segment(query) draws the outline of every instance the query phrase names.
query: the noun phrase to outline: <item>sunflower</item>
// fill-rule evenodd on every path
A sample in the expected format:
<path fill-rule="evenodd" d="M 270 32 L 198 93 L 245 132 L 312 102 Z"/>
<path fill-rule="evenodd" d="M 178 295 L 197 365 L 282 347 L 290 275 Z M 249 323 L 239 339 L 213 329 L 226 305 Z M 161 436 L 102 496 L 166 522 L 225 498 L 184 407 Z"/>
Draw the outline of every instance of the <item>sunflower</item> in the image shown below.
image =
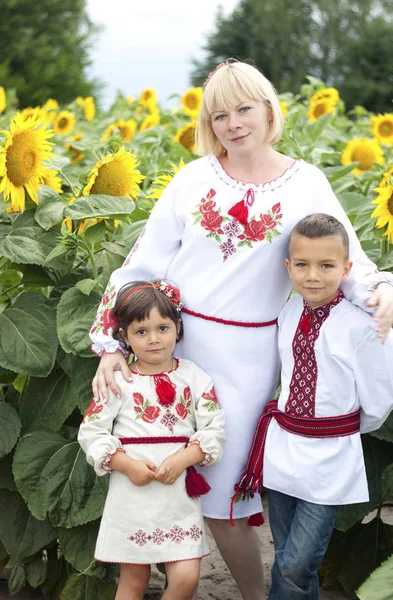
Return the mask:
<path fill-rule="evenodd" d="M 378 205 L 372 214 L 371 217 L 378 219 L 375 225 L 377 228 L 381 228 L 387 225 L 387 228 L 383 235 L 388 236 L 393 244 L 393 185 L 388 185 L 385 187 L 381 187 L 375 188 L 379 195 L 376 199 L 371 202 Z"/>
<path fill-rule="evenodd" d="M 5 110 L 6 106 L 6 95 L 4 87 L 0 86 L 0 113 L 1 113 Z"/>
<path fill-rule="evenodd" d="M 380 114 L 371 118 L 370 121 L 372 134 L 376 138 L 379 143 L 386 145 L 393 145 L 393 113 L 385 113 L 384 115 Z"/>
<path fill-rule="evenodd" d="M 124 142 L 128 142 L 132 140 L 135 135 L 137 125 L 135 120 L 131 119 L 128 121 L 121 120 L 109 126 L 105 132 L 103 137 L 103 141 L 108 141 L 115 133 L 119 132 L 121 137 Z"/>
<path fill-rule="evenodd" d="M 72 145 L 72 142 L 80 142 L 83 136 L 81 132 L 79 132 L 70 137 L 70 143 L 66 143 L 66 149 L 71 155 L 71 163 L 74 164 L 84 158 L 84 154 L 81 150 L 77 148 Z"/>
<path fill-rule="evenodd" d="M 98 161 L 90 173 L 88 183 L 82 192 L 84 196 L 91 194 L 105 194 L 115 196 L 127 196 L 133 198 L 137 197 L 140 189 L 138 184 L 145 178 L 136 168 L 138 164 L 136 156 L 131 152 L 127 152 L 124 148 L 120 148 L 116 153 L 107 155 L 104 159 Z"/>
<path fill-rule="evenodd" d="M 54 120 L 56 116 L 56 112 L 59 107 L 58 102 L 54 99 L 49 98 L 43 106 L 43 110 L 46 112 L 47 116 L 47 121 L 51 123 L 53 123 Z"/>
<path fill-rule="evenodd" d="M 128 96 L 126 99 L 127 104 L 130 105 L 134 102 L 134 100 L 133 96 Z"/>
<path fill-rule="evenodd" d="M 182 157 L 177 167 L 174 163 L 170 163 L 174 173 L 170 174 L 171 173 L 162 174 L 156 179 L 152 182 L 152 186 L 148 195 L 147 198 L 151 198 L 158 199 L 161 195 L 164 190 L 172 180 L 174 176 L 179 170 L 185 166 L 183 158 Z M 153 187 L 157 185 L 159 187 Z"/>
<path fill-rule="evenodd" d="M 203 92 L 202 87 L 194 87 L 187 90 L 184 94 L 181 99 L 182 106 L 185 113 L 193 118 L 197 117 L 201 105 Z"/>
<path fill-rule="evenodd" d="M 63 135 L 68 135 L 73 129 L 75 125 L 75 118 L 74 114 L 66 110 L 64 110 L 59 113 L 54 122 L 54 129 L 55 133 Z"/>
<path fill-rule="evenodd" d="M 379 184 L 379 187 L 384 187 L 389 185 L 393 185 L 393 166 L 391 166 L 384 174 Z"/>
<path fill-rule="evenodd" d="M 336 104 L 331 100 L 327 98 L 326 99 L 322 98 L 322 99 L 310 102 L 309 112 L 307 114 L 311 122 L 315 122 L 319 118 L 327 114 L 335 111 Z"/>
<path fill-rule="evenodd" d="M 144 118 L 141 124 L 140 123 L 139 132 L 141 133 L 148 129 L 152 128 L 156 126 L 160 123 L 160 116 L 159 111 L 155 113 L 151 114 Z"/>
<path fill-rule="evenodd" d="M 53 144 L 47 140 L 53 136 L 53 131 L 45 129 L 45 124 L 40 120 L 32 117 L 24 121 L 22 114 L 17 114 L 11 122 L 10 127 L 11 132 L 6 132 L 7 140 L 5 145 L 0 151 L 0 176 L 2 180 L 0 184 L 0 192 L 3 192 L 5 201 L 11 200 L 10 210 L 17 212 L 25 209 L 25 188 L 33 201 L 38 202 L 37 195 L 37 190 L 42 180 L 46 170 L 44 161 L 48 161 L 53 154 L 51 151 Z"/>
<path fill-rule="evenodd" d="M 76 104 L 79 106 L 83 106 L 84 104 L 84 98 L 82 96 L 78 96 L 76 99 Z"/>
<path fill-rule="evenodd" d="M 280 99 L 279 103 L 281 111 L 283 116 L 286 116 L 288 112 L 288 110 L 287 103 L 285 101 L 281 101 Z"/>
<path fill-rule="evenodd" d="M 47 113 L 44 109 L 39 106 L 37 106 L 33 108 L 32 107 L 28 107 L 24 109 L 20 112 L 21 118 L 25 121 L 31 118 L 43 121 L 48 122 L 48 117 Z"/>
<path fill-rule="evenodd" d="M 156 105 L 157 101 L 157 97 L 156 93 L 154 89 L 144 89 L 139 98 L 139 103 L 147 107 L 147 103 L 153 101 Z"/>
<path fill-rule="evenodd" d="M 58 174 L 56 170 L 51 169 L 47 169 L 43 176 L 41 183 L 49 187 L 55 191 L 59 194 L 63 193 L 62 186 L 62 181 Z"/>
<path fill-rule="evenodd" d="M 94 98 L 91 96 L 85 98 L 83 103 L 83 107 L 85 118 L 89 121 L 93 120 L 95 115 L 95 105 Z"/>
<path fill-rule="evenodd" d="M 362 173 L 373 168 L 373 163 L 376 162 L 382 165 L 385 161 L 382 149 L 377 141 L 369 138 L 358 138 L 349 141 L 343 152 L 341 159 L 341 164 L 346 165 L 356 161 L 360 164 L 353 170 L 355 177 Z"/>
<path fill-rule="evenodd" d="M 339 102 L 339 93 L 337 89 L 333 88 L 325 88 L 320 90 L 319 90 L 311 97 L 310 101 L 310 105 L 316 102 L 323 100 L 327 100 L 335 105 Z"/>
<path fill-rule="evenodd" d="M 186 125 L 178 130 L 173 140 L 181 144 L 188 150 L 195 151 L 195 122 L 191 122 Z"/>

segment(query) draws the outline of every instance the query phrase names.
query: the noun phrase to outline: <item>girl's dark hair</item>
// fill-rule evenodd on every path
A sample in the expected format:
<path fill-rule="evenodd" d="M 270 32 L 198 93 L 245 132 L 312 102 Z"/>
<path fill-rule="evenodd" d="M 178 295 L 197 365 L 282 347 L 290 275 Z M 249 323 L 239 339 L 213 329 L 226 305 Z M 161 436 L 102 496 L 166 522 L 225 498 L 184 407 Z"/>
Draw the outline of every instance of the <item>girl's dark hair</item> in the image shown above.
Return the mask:
<path fill-rule="evenodd" d="M 345 258 L 348 259 L 349 255 L 349 238 L 346 230 L 343 224 L 334 217 L 330 215 L 322 213 L 316 213 L 307 216 L 300 220 L 295 226 L 290 234 L 288 246 L 288 256 L 290 252 L 290 247 L 293 240 L 297 235 L 309 238 L 332 237 L 337 237 L 341 238 L 345 253 Z"/>
<path fill-rule="evenodd" d="M 180 313 L 168 297 L 161 291 L 152 287 L 151 283 L 157 282 L 135 281 L 123 286 L 118 293 L 115 305 L 113 309 L 113 316 L 117 319 L 118 323 L 114 329 L 112 335 L 117 340 L 125 342 L 119 330 L 121 329 L 126 332 L 129 324 L 135 321 L 139 322 L 147 318 L 154 307 L 157 308 L 162 317 L 171 319 L 177 327 L 180 322 L 180 328 L 177 337 L 178 342 L 183 336 L 183 326 Z M 125 299 L 125 297 L 130 291 L 142 286 L 149 286 L 136 291 Z"/>

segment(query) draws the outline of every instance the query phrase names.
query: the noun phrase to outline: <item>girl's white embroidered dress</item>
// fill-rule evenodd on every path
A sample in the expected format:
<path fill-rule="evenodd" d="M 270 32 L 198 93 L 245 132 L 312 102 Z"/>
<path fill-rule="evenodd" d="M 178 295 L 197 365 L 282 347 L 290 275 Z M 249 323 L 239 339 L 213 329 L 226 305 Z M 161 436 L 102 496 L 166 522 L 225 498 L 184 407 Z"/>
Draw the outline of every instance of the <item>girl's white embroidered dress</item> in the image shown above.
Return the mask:
<path fill-rule="evenodd" d="M 122 444 L 119 438 L 142 438 L 184 436 L 197 441 L 206 455 L 204 464 L 211 464 L 220 459 L 224 440 L 225 413 L 219 408 L 211 378 L 191 361 L 179 359 L 175 369 L 167 373 L 176 388 L 176 397 L 172 405 L 164 406 L 159 404 L 153 376 L 132 373 L 133 383 L 126 382 L 118 372 L 114 375 L 121 392 L 120 400 L 109 390 L 108 403 L 92 401 L 80 427 L 78 439 L 87 456 L 87 460 L 94 468 L 98 475 L 104 475 L 110 470 L 106 463 L 109 457 L 121 447 L 131 458 L 151 460 L 159 468 L 164 459 L 183 449 L 186 444 L 181 442 L 130 444 Z M 144 486 L 134 486 L 125 474 L 111 471 L 109 488 L 96 545 L 95 559 L 106 562 L 148 564 L 199 558 L 209 553 L 204 527 L 200 500 L 187 496 L 185 485 L 186 471 L 170 486 L 154 480 Z"/>
<path fill-rule="evenodd" d="M 179 286 L 185 307 L 196 312 L 230 321 L 245 322 L 267 322 L 276 318 L 288 297 L 291 285 L 285 266 L 288 237 L 294 225 L 307 214 L 321 212 L 334 215 L 346 226 L 351 242 L 350 254 L 354 265 L 350 276 L 342 288 L 347 298 L 362 307 L 378 282 L 393 281 L 393 275 L 379 273 L 362 250 L 350 223 L 323 173 L 317 168 L 303 161 L 297 161 L 274 181 L 257 186 L 234 180 L 224 170 L 216 157 L 203 157 L 182 168 L 160 197 L 143 232 L 122 267 L 113 273 L 91 330 L 92 348 L 98 354 L 104 349 L 111 353 L 120 346 L 111 336 L 111 309 L 121 286 L 133 280 L 148 280 L 165 277 Z M 230 502 L 234 487 L 243 471 L 257 420 L 267 402 L 273 398 L 278 380 L 279 364 L 276 326 L 260 328 L 232 326 L 205 320 L 183 313 L 185 337 L 177 346 L 177 354 L 194 361 L 213 378 L 219 401 L 226 413 L 227 437 L 223 459 L 205 474 L 213 490 L 201 500 L 204 513 L 207 517 L 228 519 Z M 234 519 L 261 512 L 260 498 L 256 496 L 249 502 L 235 503 Z M 243 197 L 247 197 L 249 220 L 244 226 L 228 215 L 229 209 Z"/>

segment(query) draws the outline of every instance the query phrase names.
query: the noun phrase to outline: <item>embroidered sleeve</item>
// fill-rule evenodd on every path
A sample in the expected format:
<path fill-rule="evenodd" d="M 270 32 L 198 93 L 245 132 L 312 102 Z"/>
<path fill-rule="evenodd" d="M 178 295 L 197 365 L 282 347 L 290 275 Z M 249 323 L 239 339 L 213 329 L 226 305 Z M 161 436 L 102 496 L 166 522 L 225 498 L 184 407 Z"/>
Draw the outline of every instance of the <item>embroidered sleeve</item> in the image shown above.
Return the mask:
<path fill-rule="evenodd" d="M 225 419 L 224 412 L 219 406 L 217 398 L 212 381 L 208 375 L 198 368 L 194 379 L 194 383 L 191 387 L 191 393 L 194 399 L 195 405 L 196 431 L 190 438 L 190 443 L 198 443 L 205 456 L 204 460 L 200 464 L 204 466 L 213 464 L 219 460 L 222 455 L 225 436 Z"/>
<path fill-rule="evenodd" d="M 116 452 L 121 452 L 125 453 L 125 450 L 122 448 L 115 448 L 112 450 L 110 450 L 105 460 L 104 461 L 101 466 L 104 470 L 108 472 L 112 472 L 112 470 L 110 466 L 110 462 L 113 456 Z"/>
<path fill-rule="evenodd" d="M 86 455 L 87 462 L 94 467 L 96 474 L 100 476 L 104 475 L 110 470 L 109 463 L 112 456 L 116 451 L 122 449 L 122 445 L 118 438 L 112 435 L 112 429 L 113 423 L 122 408 L 123 401 L 115 396 L 110 390 L 109 393 L 108 403 L 101 398 L 97 400 L 93 399 L 88 409 L 80 426 L 78 436 L 78 440 Z"/>
<path fill-rule="evenodd" d="M 113 272 L 98 310 L 90 332 L 92 343 L 91 350 L 100 357 L 104 351 L 112 353 L 119 348 L 119 342 L 113 339 L 111 335 L 115 324 L 112 312 L 118 292 L 123 285 L 134 280 L 149 280 L 159 274 L 165 274 L 180 246 L 184 227 L 182 216 L 179 212 L 184 203 L 177 202 L 177 185 L 175 176 L 157 202 L 149 218 L 145 227 L 124 263 L 122 267 Z M 177 203 L 180 208 L 176 207 Z"/>

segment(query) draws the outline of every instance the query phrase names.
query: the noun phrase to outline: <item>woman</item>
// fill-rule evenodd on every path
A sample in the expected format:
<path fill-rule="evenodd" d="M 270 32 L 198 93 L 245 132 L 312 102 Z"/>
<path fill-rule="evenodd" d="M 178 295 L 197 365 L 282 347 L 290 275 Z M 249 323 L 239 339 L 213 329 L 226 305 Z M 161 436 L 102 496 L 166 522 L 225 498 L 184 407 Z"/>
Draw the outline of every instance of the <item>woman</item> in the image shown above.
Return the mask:
<path fill-rule="evenodd" d="M 227 440 L 222 461 L 204 473 L 213 490 L 203 499 L 203 510 L 218 547 L 238 585 L 244 600 L 264 599 L 263 570 L 257 533 L 248 523 L 248 517 L 259 513 L 262 507 L 259 496 L 246 503 L 234 504 L 235 527 L 230 527 L 229 510 L 233 488 L 245 464 L 256 421 L 275 391 L 278 378 L 277 330 L 276 319 L 290 292 L 291 286 L 284 264 L 288 237 L 294 225 L 307 214 L 321 212 L 332 214 L 345 224 L 351 240 L 351 257 L 355 267 L 342 289 L 346 297 L 360 306 L 378 306 L 376 317 L 381 336 L 385 336 L 393 320 L 393 282 L 393 275 L 380 273 L 363 252 L 352 227 L 324 175 L 314 166 L 278 153 L 271 146 L 281 137 L 283 120 L 276 94 L 270 82 L 254 67 L 241 62 L 226 62 L 218 67 L 207 79 L 196 131 L 196 141 L 202 157 L 187 165 L 177 174 L 159 199 L 143 232 L 121 269 L 114 272 L 92 328 L 93 351 L 103 356 L 93 384 L 94 395 L 107 395 L 106 386 L 119 393 L 113 378 L 113 369 L 121 369 L 126 380 L 130 375 L 117 342 L 110 337 L 110 310 L 120 286 L 132 280 L 165 277 L 179 285 L 185 305 L 183 320 L 187 336 L 178 346 L 177 355 L 194 361 L 213 378 L 220 404 L 227 414 Z"/>

